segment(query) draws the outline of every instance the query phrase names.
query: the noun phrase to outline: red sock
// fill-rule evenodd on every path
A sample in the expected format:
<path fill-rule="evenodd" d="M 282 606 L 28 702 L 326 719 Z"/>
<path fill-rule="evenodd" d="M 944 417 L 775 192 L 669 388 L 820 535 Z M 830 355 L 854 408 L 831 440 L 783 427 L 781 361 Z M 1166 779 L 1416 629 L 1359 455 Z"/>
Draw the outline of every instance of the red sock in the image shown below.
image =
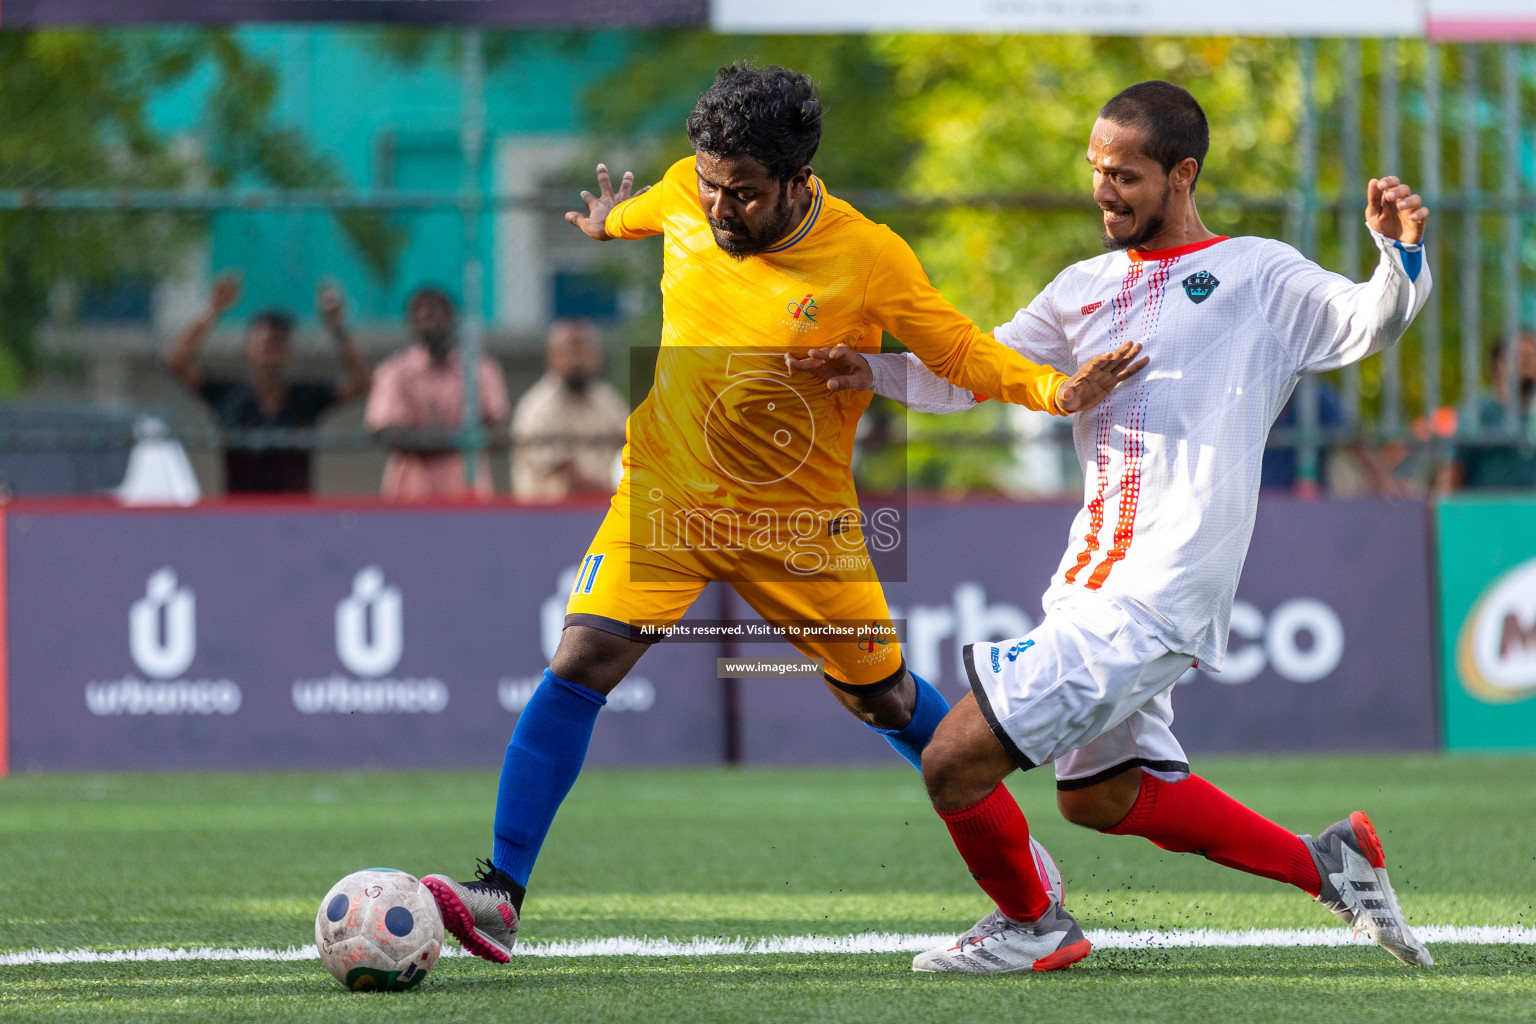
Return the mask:
<path fill-rule="evenodd" d="M 1320 878 L 1310 853 L 1302 839 L 1243 805 L 1195 774 L 1181 782 L 1168 782 L 1142 771 L 1139 796 L 1127 816 L 1115 827 L 1103 830 L 1106 834 L 1142 836 L 1169 851 L 1198 853 L 1219 864 L 1293 885 L 1315 897 L 1320 891 Z"/>
<path fill-rule="evenodd" d="M 955 811 L 939 811 L 958 850 L 981 888 L 991 897 L 1006 916 L 1017 921 L 1034 921 L 1046 913 L 1050 905 L 1048 894 L 1034 863 L 1027 823 L 1015 800 L 1004 786 L 999 784 L 990 794 L 978 802 Z"/>

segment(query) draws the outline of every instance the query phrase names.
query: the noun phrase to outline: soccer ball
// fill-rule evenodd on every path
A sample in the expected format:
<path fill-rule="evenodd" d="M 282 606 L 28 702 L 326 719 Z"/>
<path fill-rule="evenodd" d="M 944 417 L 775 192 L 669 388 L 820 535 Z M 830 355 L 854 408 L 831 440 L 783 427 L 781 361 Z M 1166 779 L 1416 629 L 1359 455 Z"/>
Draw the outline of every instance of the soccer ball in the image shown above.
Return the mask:
<path fill-rule="evenodd" d="M 1036 867 L 1040 877 L 1059 905 L 1064 905 L 1064 883 L 1060 870 L 1049 851 L 1032 835 L 1031 840 L 1031 849 Z"/>
<path fill-rule="evenodd" d="M 374 868 L 349 874 L 334 885 L 321 902 L 315 924 L 315 938 L 321 961 L 343 986 L 353 991 L 410 989 L 421 982 L 436 962 L 442 947 L 444 927 L 433 895 L 417 878 L 400 870 Z"/>

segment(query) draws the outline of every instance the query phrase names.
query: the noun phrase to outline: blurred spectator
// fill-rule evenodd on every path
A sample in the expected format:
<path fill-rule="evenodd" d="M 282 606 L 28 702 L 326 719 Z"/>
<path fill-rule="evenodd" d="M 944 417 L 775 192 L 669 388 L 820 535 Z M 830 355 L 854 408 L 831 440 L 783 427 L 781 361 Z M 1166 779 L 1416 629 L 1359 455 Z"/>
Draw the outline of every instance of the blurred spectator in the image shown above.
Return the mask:
<path fill-rule="evenodd" d="M 1335 454 L 1326 443 L 1318 448 L 1317 481 L 1299 480 L 1299 410 L 1300 394 L 1298 390 L 1286 403 L 1272 428 L 1291 432 L 1294 443 L 1283 447 L 1266 447 L 1261 464 L 1261 489 L 1292 491 L 1304 497 L 1315 497 L 1327 490 L 1340 491 L 1332 475 Z M 1409 496 L 1423 487 L 1394 477 L 1393 466 L 1396 461 L 1358 440 L 1350 440 L 1341 445 L 1342 450 L 1353 456 L 1358 465 L 1369 493 L 1390 496 Z M 1329 432 L 1347 425 L 1347 416 L 1337 393 L 1326 380 L 1316 379 L 1317 425 L 1320 432 Z"/>
<path fill-rule="evenodd" d="M 1305 481 L 1299 480 L 1300 445 L 1294 444 L 1283 447 L 1267 447 L 1264 452 L 1261 467 L 1261 488 L 1275 490 L 1301 490 Z M 1326 381 L 1319 379 L 1316 383 L 1317 407 L 1317 426 L 1322 432 L 1342 426 L 1345 421 L 1344 411 L 1336 393 Z M 1271 429 L 1292 431 L 1294 438 L 1299 429 L 1299 392 L 1292 394 Z M 1329 474 L 1330 452 L 1325 444 L 1318 449 L 1317 468 L 1317 484 L 1326 484 Z"/>
<path fill-rule="evenodd" d="M 391 501 L 470 496 L 460 438 L 464 409 L 463 371 L 455 337 L 455 316 L 451 298 L 440 289 L 425 285 L 412 293 L 407 305 L 407 327 L 414 344 L 379 364 L 365 416 L 366 424 L 391 451 L 385 468 L 381 491 Z M 507 420 L 509 402 L 501 369 L 492 358 L 483 355 L 477 372 L 481 423 L 492 428 Z M 477 467 L 473 495 L 486 499 L 494 493 L 488 459 L 482 454 Z"/>
<path fill-rule="evenodd" d="M 1533 404 L 1536 400 L 1536 334 L 1522 333 L 1516 340 L 1517 398 L 1520 410 L 1519 426 L 1520 440 L 1490 445 L 1458 445 L 1453 458 L 1443 466 L 1437 485 L 1439 492 L 1461 489 L 1536 489 L 1536 438 L 1532 438 Z M 1505 402 L 1506 372 L 1504 346 L 1501 342 L 1490 353 L 1491 390 L 1480 397 L 1478 408 L 1478 426 L 1480 436 L 1500 436 L 1505 430 Z"/>
<path fill-rule="evenodd" d="M 510 428 L 513 441 L 512 493 L 526 501 L 558 501 L 582 494 L 611 494 L 614 489 L 614 462 L 623 445 L 627 407 L 616 389 L 601 377 L 603 354 L 596 329 L 586 321 L 557 321 L 550 327 L 546 352 L 546 373 L 519 399 Z"/>
<path fill-rule="evenodd" d="M 263 311 L 252 317 L 245 332 L 244 353 L 249 370 L 248 379 L 206 377 L 198 364 L 198 352 L 215 323 L 240 298 L 241 282 L 238 273 L 225 273 L 214 282 L 205 311 L 185 329 L 164 355 L 164 362 L 176 378 L 208 403 L 220 427 L 226 431 L 312 428 L 330 406 L 368 393 L 372 371 L 345 329 L 342 299 L 335 287 L 321 287 L 317 304 L 319 316 L 342 358 L 346 372 L 342 381 L 288 381 L 294 319 L 286 310 Z M 251 446 L 236 439 L 224 452 L 225 488 L 228 493 L 308 493 L 311 489 L 311 452 L 308 448 Z"/>
<path fill-rule="evenodd" d="M 1034 410 L 1018 405 L 1006 405 L 1008 425 L 1015 440 L 1012 447 L 1013 463 L 1005 475 L 1004 490 L 1011 495 L 1021 497 L 1059 496 L 1068 493 L 1070 489 L 1066 472 L 1068 463 L 1075 463 L 1069 422 L 1043 410 Z"/>

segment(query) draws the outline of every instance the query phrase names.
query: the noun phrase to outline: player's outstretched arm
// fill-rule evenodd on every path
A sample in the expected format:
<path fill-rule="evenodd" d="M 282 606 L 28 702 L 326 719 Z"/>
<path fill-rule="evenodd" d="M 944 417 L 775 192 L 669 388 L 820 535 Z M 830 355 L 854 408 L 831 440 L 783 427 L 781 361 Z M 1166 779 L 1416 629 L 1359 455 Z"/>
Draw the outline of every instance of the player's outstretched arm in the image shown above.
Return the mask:
<path fill-rule="evenodd" d="M 1365 219 L 1381 257 L 1370 279 L 1361 283 L 1320 267 L 1295 250 L 1278 242 L 1270 244 L 1260 262 L 1258 286 L 1260 309 L 1273 334 L 1291 353 L 1302 372 L 1325 372 L 1358 362 L 1398 341 L 1426 302 L 1433 285 L 1423 249 L 1428 211 L 1419 195 L 1397 177 L 1388 175 L 1368 181 Z"/>
<path fill-rule="evenodd" d="M 650 186 L 634 191 L 634 172 L 625 171 L 617 191 L 613 188 L 609 171 L 605 164 L 597 164 L 596 171 L 599 193 L 595 196 L 584 189 L 580 195 L 587 209 L 585 214 L 575 210 L 567 213 L 564 218 L 591 238 L 602 241 L 610 240 L 613 236 L 608 234 L 605 227 L 607 217 L 614 207 L 635 195 L 644 194 Z"/>
<path fill-rule="evenodd" d="M 1395 176 L 1389 175 L 1378 179 L 1374 178 L 1368 182 L 1366 217 L 1367 224 L 1372 230 L 1385 237 L 1409 245 L 1420 244 L 1423 239 L 1429 211 L 1423 204 L 1422 198 Z"/>
<path fill-rule="evenodd" d="M 1089 409 L 1103 400 L 1117 386 L 1135 375 L 1149 363 L 1149 357 L 1140 357 L 1143 347 L 1138 343 L 1126 342 L 1114 351 L 1094 356 L 1058 387 L 1056 399 L 1062 414 L 1069 414 Z M 828 348 L 811 349 L 802 359 L 786 355 L 786 363 L 792 371 L 807 372 L 825 381 L 829 390 L 873 390 L 874 374 L 868 358 L 845 343 Z M 911 372 L 923 372 L 919 362 Z"/>
<path fill-rule="evenodd" d="M 1113 351 L 1094 356 L 1079 367 L 1076 373 L 1058 388 L 1057 403 L 1063 414 L 1070 414 L 1091 408 L 1103 400 L 1120 384 L 1136 374 L 1148 364 L 1149 357 L 1137 358 L 1142 350 L 1142 344 L 1126 342 Z"/>

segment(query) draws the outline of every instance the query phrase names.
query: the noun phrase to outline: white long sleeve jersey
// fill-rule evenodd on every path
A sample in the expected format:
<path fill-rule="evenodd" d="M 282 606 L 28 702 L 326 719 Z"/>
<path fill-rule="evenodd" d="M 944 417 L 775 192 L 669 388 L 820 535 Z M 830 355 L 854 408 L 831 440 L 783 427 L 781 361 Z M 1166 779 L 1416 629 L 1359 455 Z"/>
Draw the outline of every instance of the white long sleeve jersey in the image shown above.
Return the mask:
<path fill-rule="evenodd" d="M 1431 286 L 1420 246 L 1404 246 L 1372 232 L 1382 257 L 1370 280 L 1361 285 L 1325 270 L 1282 242 L 1254 237 L 1221 238 L 1161 251 L 1108 253 L 1069 267 L 994 336 L 1029 358 L 1071 375 L 1084 361 L 1128 341 L 1142 342 L 1149 366 L 1093 409 L 1075 416 L 1074 441 L 1084 478 L 1084 505 L 1073 521 L 1066 552 L 1043 600 L 1048 612 L 1064 594 L 1086 591 L 1114 596 L 1171 648 L 1217 670 L 1225 656 L 1232 603 L 1254 525 L 1267 434 L 1302 374 L 1329 371 L 1360 360 L 1397 341 L 1425 302 Z M 976 404 L 971 393 L 949 385 L 908 354 L 869 356 L 877 392 L 920 412 L 959 411 Z"/>

